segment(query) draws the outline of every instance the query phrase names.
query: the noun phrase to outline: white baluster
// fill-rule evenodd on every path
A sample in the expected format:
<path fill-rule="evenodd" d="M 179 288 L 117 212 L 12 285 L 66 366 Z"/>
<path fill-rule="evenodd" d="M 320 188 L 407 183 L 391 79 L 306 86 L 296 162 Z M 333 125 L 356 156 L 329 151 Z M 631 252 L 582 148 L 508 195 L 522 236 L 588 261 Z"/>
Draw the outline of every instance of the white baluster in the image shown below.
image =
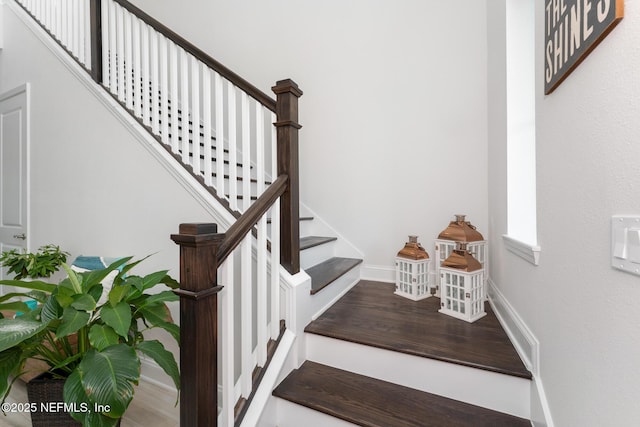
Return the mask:
<path fill-rule="evenodd" d="M 134 82 L 133 69 L 133 39 L 132 20 L 136 19 L 129 13 L 124 13 L 124 53 L 125 71 L 123 84 L 125 97 L 125 105 L 129 110 L 133 110 L 134 99 L 135 101 L 133 86 Z"/>
<path fill-rule="evenodd" d="M 271 315 L 271 339 L 277 339 L 280 332 L 280 200 L 279 198 L 271 208 L 271 272 L 271 307 L 270 311 Z M 271 163 L 272 179 L 274 180 L 278 177 L 277 168 L 277 136 L 275 126 L 271 126 Z M 276 117 L 274 113 L 271 113 L 271 123 L 276 123 Z"/>
<path fill-rule="evenodd" d="M 189 112 L 189 72 L 188 55 L 184 50 L 180 49 L 181 54 L 180 57 L 180 69 L 181 91 L 180 113 L 182 130 L 181 134 L 182 138 L 182 142 L 181 146 L 182 150 L 182 163 L 189 165 L 189 119 L 190 121 Z"/>
<path fill-rule="evenodd" d="M 205 185 L 209 186 L 213 186 L 212 173 L 213 173 L 212 168 L 213 155 L 212 144 L 212 115 L 211 84 L 211 71 L 208 67 L 203 65 L 202 72 L 202 92 L 203 96 L 202 100 L 203 104 L 203 109 L 202 113 L 203 117 L 203 143 L 204 165 L 204 173 Z"/>
<path fill-rule="evenodd" d="M 90 9 L 90 5 L 87 1 L 84 7 L 85 9 L 83 21 L 84 25 L 84 45 L 85 59 L 84 63 L 87 70 L 91 70 L 91 57 L 92 59 L 91 50 L 91 26 Z"/>
<path fill-rule="evenodd" d="M 141 28 L 142 22 L 137 17 L 132 20 L 132 45 L 133 49 L 132 53 L 133 69 L 133 82 L 132 101 L 135 117 L 142 118 L 142 100 L 143 96 L 142 77 L 141 43 Z"/>
<path fill-rule="evenodd" d="M 102 25 L 102 63 L 103 79 L 102 84 L 108 88 L 110 80 L 109 59 L 110 51 L 109 42 L 109 2 L 105 1 L 101 3 Z M 64 8 L 63 10 L 61 27 L 63 32 L 65 27 L 64 20 Z M 66 1 L 62 1 L 62 5 L 66 4 Z"/>
<path fill-rule="evenodd" d="M 168 85 L 169 78 L 168 74 L 169 70 L 167 46 L 167 38 L 159 35 L 160 39 L 159 49 L 160 47 L 160 65 L 161 77 L 160 86 L 161 108 L 160 114 L 161 128 L 160 132 L 161 134 L 161 139 L 163 143 L 168 144 L 169 140 L 169 83 Z"/>
<path fill-rule="evenodd" d="M 150 127 L 151 123 L 150 89 L 150 71 L 149 67 L 150 63 L 150 58 L 149 28 L 145 23 L 141 23 L 140 29 L 141 33 L 141 70 L 142 74 L 141 85 L 141 116 L 145 125 Z"/>
<path fill-rule="evenodd" d="M 59 31 L 58 20 L 59 16 L 58 12 L 59 6 L 59 0 L 51 0 L 50 3 L 51 14 L 50 21 L 50 30 L 54 37 L 54 38 L 59 39 Z"/>
<path fill-rule="evenodd" d="M 268 320 L 267 315 L 267 294 L 268 290 L 267 267 L 268 258 L 267 243 L 267 219 L 265 214 L 258 222 L 257 233 L 257 326 L 257 362 L 259 366 L 264 366 L 267 359 L 267 349 L 268 335 L 267 324 Z M 264 108 L 259 102 L 255 102 L 256 150 L 257 195 L 259 196 L 265 191 L 265 155 L 264 120 Z"/>
<path fill-rule="evenodd" d="M 266 163 L 265 148 L 266 144 L 265 139 L 265 125 L 264 120 L 267 110 L 259 102 L 255 102 L 256 150 L 256 161 L 257 191 L 257 195 L 259 196 L 265 191 L 265 183 L 267 179 L 266 170 Z"/>
<path fill-rule="evenodd" d="M 215 149 L 216 165 L 216 191 L 219 198 L 224 198 L 225 194 L 224 177 L 224 149 L 225 145 L 224 140 L 224 130 L 225 126 L 224 119 L 224 98 L 222 77 L 217 73 L 214 72 L 215 90 L 215 129 L 216 145 Z"/>
<path fill-rule="evenodd" d="M 68 19 L 69 15 L 68 10 L 68 0 L 63 0 L 60 7 L 61 11 L 60 36 L 59 38 L 62 45 L 66 47 L 68 44 Z M 108 20 L 103 20 L 103 25 L 108 24 Z"/>
<path fill-rule="evenodd" d="M 235 388 L 235 321 L 234 310 L 235 306 L 234 299 L 234 256 L 233 252 L 220 267 L 220 275 L 221 283 L 224 287 L 220 294 L 220 307 L 221 309 L 220 318 L 225 320 L 221 321 L 220 330 L 220 347 L 222 374 L 222 419 L 220 424 L 223 426 L 234 426 Z"/>
<path fill-rule="evenodd" d="M 171 141 L 172 151 L 177 155 L 179 151 L 179 131 L 178 112 L 179 108 L 178 97 L 178 52 L 177 47 L 173 42 L 169 42 L 169 48 L 170 70 L 169 78 L 170 88 L 171 110 Z"/>
<path fill-rule="evenodd" d="M 76 54 L 80 63 L 85 65 L 85 27 L 86 21 L 85 16 L 85 1 L 79 0 L 77 8 L 78 11 L 77 20 L 75 24 L 77 29 L 78 39 L 77 49 Z"/>
<path fill-rule="evenodd" d="M 73 9 L 72 10 L 72 18 L 71 22 L 72 38 L 72 44 L 70 50 L 76 58 L 78 57 L 79 43 L 80 45 L 79 38 L 79 24 L 78 26 L 79 18 L 79 0 L 73 0 L 72 5 Z"/>
<path fill-rule="evenodd" d="M 240 245 L 241 255 L 241 358 L 242 362 L 241 371 L 241 395 L 247 399 L 250 395 L 252 388 L 253 357 L 252 356 L 253 350 L 252 345 L 253 329 L 252 273 L 252 236 L 249 232 Z"/>
<path fill-rule="evenodd" d="M 123 8 L 119 6 L 116 6 L 117 24 L 117 29 L 116 40 L 117 46 L 116 51 L 118 68 L 117 66 L 117 96 L 120 101 L 124 101 L 125 97 L 125 73 L 124 30 L 124 13 Z"/>
<path fill-rule="evenodd" d="M 263 215 L 257 225 L 257 310 L 256 314 L 257 318 L 256 322 L 257 328 L 257 365 L 264 367 L 267 360 L 267 346 L 269 338 L 267 309 L 268 303 L 267 294 L 269 291 L 269 283 L 267 273 L 268 254 L 267 243 L 267 217 Z"/>
<path fill-rule="evenodd" d="M 49 29 L 51 28 L 50 11 L 51 2 L 47 1 L 44 5 L 43 16 L 43 24 L 45 28 Z"/>
<path fill-rule="evenodd" d="M 229 136 L 228 153 L 229 158 L 228 162 L 229 166 L 228 168 L 229 198 L 230 208 L 233 210 L 238 210 L 237 191 L 237 142 L 236 104 L 236 92 L 235 88 L 231 82 L 228 82 L 227 99 L 228 97 L 228 108 L 227 112 L 228 116 L 228 132 Z M 224 153 L 217 152 L 216 157 L 218 162 L 223 162 L 224 158 Z"/>
<path fill-rule="evenodd" d="M 150 99 L 151 105 L 151 122 L 152 132 L 156 135 L 158 135 L 160 131 L 160 118 L 159 79 L 158 47 L 158 33 L 153 28 L 149 28 L 150 34 L 150 59 L 151 63 L 150 67 L 151 73 L 151 95 Z"/>
<path fill-rule="evenodd" d="M 245 212 L 251 204 L 251 144 L 250 133 L 251 127 L 250 114 L 249 97 L 243 90 L 242 95 L 242 105 L 241 103 L 242 113 L 242 143 L 241 147 L 242 155 L 242 188 L 243 206 Z"/>
<path fill-rule="evenodd" d="M 116 21 L 116 4 L 109 0 L 109 48 L 110 66 L 109 64 L 110 72 L 110 82 L 109 87 L 112 94 L 117 94 L 117 63 L 118 61 L 116 39 L 117 30 Z"/>
<path fill-rule="evenodd" d="M 200 89 L 199 66 L 199 62 L 195 57 L 191 56 L 191 121 L 192 122 L 191 129 L 193 169 L 194 173 L 200 176 L 202 169 L 200 163 L 200 156 L 201 152 L 200 141 Z"/>

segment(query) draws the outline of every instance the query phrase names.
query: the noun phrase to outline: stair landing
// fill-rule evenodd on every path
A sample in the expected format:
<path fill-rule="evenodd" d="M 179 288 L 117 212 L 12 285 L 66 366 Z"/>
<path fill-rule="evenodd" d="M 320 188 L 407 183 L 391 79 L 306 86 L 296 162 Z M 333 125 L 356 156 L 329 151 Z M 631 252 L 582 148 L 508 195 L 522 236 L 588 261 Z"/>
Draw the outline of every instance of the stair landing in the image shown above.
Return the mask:
<path fill-rule="evenodd" d="M 306 327 L 305 332 L 422 357 L 429 358 L 527 379 L 532 378 L 491 309 L 489 304 L 485 303 L 487 315 L 472 324 L 439 313 L 440 298 L 432 297 L 415 302 L 394 294 L 395 284 L 362 280 L 333 306 Z"/>

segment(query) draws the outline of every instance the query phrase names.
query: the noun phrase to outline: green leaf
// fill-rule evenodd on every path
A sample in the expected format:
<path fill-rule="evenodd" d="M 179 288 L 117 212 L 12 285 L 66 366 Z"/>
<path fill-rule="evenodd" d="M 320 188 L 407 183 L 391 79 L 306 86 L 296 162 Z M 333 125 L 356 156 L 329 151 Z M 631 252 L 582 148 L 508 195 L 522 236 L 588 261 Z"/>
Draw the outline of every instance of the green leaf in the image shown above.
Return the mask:
<path fill-rule="evenodd" d="M 132 321 L 131 310 L 130 306 L 125 302 L 121 302 L 114 306 L 107 304 L 101 308 L 100 315 L 103 321 L 114 329 L 117 334 L 126 338 Z"/>
<path fill-rule="evenodd" d="M 17 375 L 21 362 L 21 354 L 22 352 L 19 348 L 15 347 L 6 350 L 0 353 L 0 401 L 4 402 L 5 397 L 9 393 L 11 386 L 11 377 Z"/>
<path fill-rule="evenodd" d="M 85 280 L 83 283 L 85 292 L 89 290 L 94 286 L 102 282 L 112 271 L 116 270 L 125 263 L 133 257 L 127 257 L 117 260 L 112 263 L 107 267 L 103 269 L 94 270 L 82 274 L 85 276 Z"/>
<path fill-rule="evenodd" d="M 152 305 L 141 307 L 138 311 L 148 323 L 151 323 L 152 325 L 156 325 L 160 323 L 172 323 L 173 321 L 171 314 L 166 304 L 158 304 L 156 305 Z"/>
<path fill-rule="evenodd" d="M 60 284 L 55 293 L 53 294 L 57 300 L 61 307 L 65 308 L 71 305 L 73 301 L 73 296 L 80 294 L 74 290 L 69 279 L 64 279 Z"/>
<path fill-rule="evenodd" d="M 92 297 L 96 303 L 99 302 L 103 292 L 103 288 L 102 284 L 100 284 L 93 286 L 88 292 L 88 294 L 92 296 Z"/>
<path fill-rule="evenodd" d="M 80 294 L 82 295 L 77 295 L 73 297 L 73 302 L 70 306 L 78 310 L 91 311 L 95 310 L 96 306 L 96 301 L 91 295 L 87 294 Z"/>
<path fill-rule="evenodd" d="M 133 385 L 138 383 L 140 376 L 140 361 L 134 349 L 126 344 L 118 344 L 107 348 L 100 352 L 94 349 L 89 350 L 78 367 L 82 386 L 88 397 L 93 403 L 110 406 L 110 412 L 106 415 L 112 418 L 118 418 L 122 416 L 133 398 L 134 389 Z"/>
<path fill-rule="evenodd" d="M 84 311 L 80 311 L 70 307 L 64 309 L 62 317 L 62 321 L 56 332 L 56 337 L 59 338 L 66 336 L 78 331 L 82 327 L 88 324 L 90 319 L 90 314 Z"/>
<path fill-rule="evenodd" d="M 178 366 L 172 353 L 166 350 L 164 346 L 158 340 L 142 341 L 137 345 L 137 349 L 147 356 L 151 357 L 171 378 L 175 385 L 178 391 L 180 388 L 180 375 Z"/>
<path fill-rule="evenodd" d="M 124 297 L 129 291 L 132 286 L 124 284 L 123 285 L 113 286 L 109 293 L 109 301 L 112 306 L 116 305 L 122 301 Z"/>
<path fill-rule="evenodd" d="M 93 408 L 93 402 L 91 402 L 82 384 L 80 372 L 77 368 L 68 377 L 65 382 L 63 390 L 63 397 L 64 401 L 71 404 L 75 403 L 79 407 L 86 405 L 87 408 Z M 71 412 L 70 415 L 77 421 L 81 422 L 87 426 L 92 425 L 84 423 L 87 416 L 87 412 L 78 411 L 80 412 Z"/>
<path fill-rule="evenodd" d="M 30 338 L 43 331 L 47 328 L 48 324 L 37 321 L 18 318 L 14 319 L 0 319 L 0 353 Z"/>
<path fill-rule="evenodd" d="M 112 327 L 105 325 L 101 325 L 95 324 L 90 328 L 89 335 L 89 340 L 91 345 L 99 351 L 101 351 L 108 347 L 119 343 L 119 337 Z"/>
<path fill-rule="evenodd" d="M 32 281 L 10 280 L 0 280 L 0 285 L 10 286 L 42 291 L 49 293 L 51 293 L 55 290 L 57 286 L 43 281 Z"/>
<path fill-rule="evenodd" d="M 31 311 L 29 307 L 24 302 L 20 301 L 11 301 L 13 302 L 0 303 L 0 309 L 3 310 L 13 311 L 20 312 L 27 312 Z"/>
<path fill-rule="evenodd" d="M 8 293 L 0 296 L 0 302 L 4 302 L 13 298 L 28 298 L 33 299 L 39 302 L 44 302 L 48 295 L 40 291 L 32 291 L 27 293 Z"/>
<path fill-rule="evenodd" d="M 62 264 L 68 275 L 69 282 L 73 288 L 73 289 L 77 294 L 82 293 L 81 278 L 78 273 L 77 273 L 70 268 L 66 263 Z"/>
<path fill-rule="evenodd" d="M 167 302 L 178 301 L 179 297 L 175 293 L 171 291 L 164 291 L 157 294 L 149 295 L 145 295 L 135 300 L 134 305 L 139 309 L 158 304 Z"/>
<path fill-rule="evenodd" d="M 45 302 L 42 307 L 41 318 L 43 323 L 48 323 L 54 319 L 58 319 L 62 316 L 63 310 L 58 302 L 56 297 L 50 296 Z"/>
<path fill-rule="evenodd" d="M 152 273 L 148 275 L 143 278 L 143 290 L 147 290 L 152 288 L 161 282 L 165 278 L 167 274 L 167 270 L 159 271 Z"/>

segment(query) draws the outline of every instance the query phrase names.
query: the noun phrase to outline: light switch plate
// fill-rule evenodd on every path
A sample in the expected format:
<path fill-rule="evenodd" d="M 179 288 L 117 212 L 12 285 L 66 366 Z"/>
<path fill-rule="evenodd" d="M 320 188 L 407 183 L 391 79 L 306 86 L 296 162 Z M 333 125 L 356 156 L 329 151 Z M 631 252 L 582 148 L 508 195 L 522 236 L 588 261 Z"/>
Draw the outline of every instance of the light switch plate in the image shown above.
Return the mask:
<path fill-rule="evenodd" d="M 640 216 L 613 216 L 611 222 L 611 264 L 613 268 L 619 269 L 633 274 L 640 275 Z"/>

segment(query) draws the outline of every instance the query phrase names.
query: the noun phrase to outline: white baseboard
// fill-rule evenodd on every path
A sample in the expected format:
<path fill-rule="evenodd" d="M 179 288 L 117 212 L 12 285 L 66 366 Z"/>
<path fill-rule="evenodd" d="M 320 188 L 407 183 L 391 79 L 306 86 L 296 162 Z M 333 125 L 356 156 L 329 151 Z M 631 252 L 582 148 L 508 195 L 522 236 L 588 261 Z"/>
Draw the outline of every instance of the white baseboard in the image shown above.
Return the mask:
<path fill-rule="evenodd" d="M 526 366 L 531 372 L 533 376 L 531 384 L 531 422 L 534 427 L 554 427 L 550 409 L 540 375 L 540 343 L 523 320 L 501 292 L 493 280 L 488 278 L 488 291 L 489 301 L 495 314 Z"/>
<path fill-rule="evenodd" d="M 396 274 L 394 266 L 390 266 L 372 265 L 370 264 L 362 266 L 361 271 L 361 279 L 366 280 L 377 281 L 382 282 L 395 283 L 396 278 Z"/>
<path fill-rule="evenodd" d="M 528 369 L 535 375 L 539 372 L 539 343 L 533 334 L 519 315 L 506 299 L 490 277 L 488 280 L 488 292 L 489 300 L 496 316 L 508 335 L 522 359 Z"/>
<path fill-rule="evenodd" d="M 141 357 L 141 380 L 155 385 L 169 393 L 177 394 L 178 393 L 172 380 L 157 363 L 150 359 Z"/>

